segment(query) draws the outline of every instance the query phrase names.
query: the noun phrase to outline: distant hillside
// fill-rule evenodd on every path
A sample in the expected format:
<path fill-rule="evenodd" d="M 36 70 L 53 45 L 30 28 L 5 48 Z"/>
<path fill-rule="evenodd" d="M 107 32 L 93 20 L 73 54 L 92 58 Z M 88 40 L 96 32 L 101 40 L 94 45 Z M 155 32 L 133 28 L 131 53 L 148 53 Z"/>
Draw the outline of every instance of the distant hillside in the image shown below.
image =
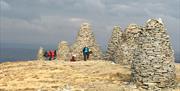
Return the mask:
<path fill-rule="evenodd" d="M 31 60 L 36 58 L 37 49 L 36 51 L 36 49 L 32 49 L 18 48 L 1 48 L 0 57 L 0 62 L 9 61 L 25 60 Z"/>

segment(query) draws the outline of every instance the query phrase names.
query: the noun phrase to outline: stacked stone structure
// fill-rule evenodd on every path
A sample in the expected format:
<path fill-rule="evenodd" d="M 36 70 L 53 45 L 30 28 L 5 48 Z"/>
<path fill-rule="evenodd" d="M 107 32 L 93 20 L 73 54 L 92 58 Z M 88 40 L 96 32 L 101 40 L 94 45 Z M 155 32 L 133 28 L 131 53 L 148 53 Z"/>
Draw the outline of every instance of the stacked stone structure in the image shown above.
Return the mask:
<path fill-rule="evenodd" d="M 107 51 L 105 57 L 106 60 L 114 61 L 114 57 L 115 51 L 118 51 L 116 50 L 119 44 L 118 41 L 119 43 L 119 37 L 121 37 L 122 33 L 121 28 L 118 26 L 114 26 L 112 34 L 110 39 L 108 43 Z"/>
<path fill-rule="evenodd" d="M 68 44 L 69 43 L 65 41 L 61 41 L 58 45 L 57 55 L 57 59 L 60 60 L 69 61 L 70 59 L 70 49 Z"/>
<path fill-rule="evenodd" d="M 129 63 L 127 61 L 126 59 L 126 55 L 125 57 L 126 53 L 127 55 L 128 49 L 126 42 L 124 38 L 125 38 L 125 34 L 123 32 L 122 35 L 119 39 L 118 45 L 116 49 L 114 50 L 116 50 L 113 56 L 115 64 L 116 63 L 124 65 Z"/>
<path fill-rule="evenodd" d="M 137 47 L 136 41 L 135 41 L 139 36 L 140 31 L 142 31 L 142 27 L 136 24 L 130 24 L 125 30 L 124 34 L 125 34 L 124 40 L 125 46 L 123 47 L 128 47 L 123 49 L 125 49 L 124 52 L 124 60 L 125 64 L 131 65 L 133 59 L 134 51 Z"/>
<path fill-rule="evenodd" d="M 125 32 L 122 32 L 120 37 L 119 37 L 117 49 L 116 47 L 115 51 L 116 49 L 115 54 L 113 57 L 115 60 L 113 60 L 117 63 L 125 65 L 131 65 L 132 62 L 134 49 L 136 49 L 137 46 L 135 42 L 135 39 L 138 38 L 139 34 L 140 31 L 142 30 L 141 27 L 135 24 L 130 24 L 125 30 Z"/>
<path fill-rule="evenodd" d="M 87 23 L 83 23 L 82 25 L 81 23 L 80 31 L 79 31 L 75 42 L 72 46 L 71 49 L 71 53 L 76 55 L 76 58 L 78 61 L 83 60 L 83 56 L 82 51 L 85 46 L 89 47 L 92 52 L 92 54 L 90 54 L 90 58 L 88 59 L 92 60 L 91 59 L 95 60 L 102 59 L 102 53 L 100 49 L 100 48 L 96 42 L 95 38 L 92 31 L 91 30 L 90 25 Z"/>
<path fill-rule="evenodd" d="M 41 47 L 40 47 L 37 54 L 37 60 L 45 60 L 44 53 L 44 49 Z"/>
<path fill-rule="evenodd" d="M 166 32 L 164 25 L 161 19 L 157 20 L 155 19 L 152 19 L 148 20 L 145 27 L 142 27 L 135 24 L 131 24 L 126 28 L 124 32 L 122 32 L 120 27 L 116 26 L 114 27 L 110 41 L 109 40 L 106 56 L 106 60 L 114 61 L 115 62 L 121 64 L 131 65 L 131 81 L 137 85 L 139 87 L 152 91 L 157 91 L 161 89 L 162 88 L 170 88 L 175 86 L 176 85 L 175 78 L 176 78 L 174 61 L 174 55 L 169 36 Z M 66 41 L 62 41 L 58 46 L 57 57 L 58 60 L 70 60 L 70 54 L 76 55 L 76 60 L 78 61 L 83 60 L 83 55 L 82 51 L 85 46 L 91 48 L 89 49 L 93 52 L 90 56 L 90 60 L 95 60 L 102 59 L 102 53 L 98 45 L 92 32 L 89 24 L 87 23 L 83 23 L 80 28 L 80 32 L 79 30 L 75 43 L 71 46 L 71 48 L 68 47 L 68 43 Z M 44 50 L 41 46 L 40 48 L 37 55 L 37 59 L 40 60 L 45 60 L 44 55 Z"/>
<path fill-rule="evenodd" d="M 174 54 L 171 45 L 169 37 L 165 30 L 164 25 L 161 20 L 149 19 L 151 20 L 148 20 L 145 27 L 140 33 L 139 37 L 135 40 L 138 46 L 137 47 L 134 52 L 134 55 L 131 67 L 132 71 L 132 80 L 137 86 L 154 91 L 156 90 L 160 90 L 162 88 L 166 88 L 175 86 L 175 71 L 174 58 Z"/>

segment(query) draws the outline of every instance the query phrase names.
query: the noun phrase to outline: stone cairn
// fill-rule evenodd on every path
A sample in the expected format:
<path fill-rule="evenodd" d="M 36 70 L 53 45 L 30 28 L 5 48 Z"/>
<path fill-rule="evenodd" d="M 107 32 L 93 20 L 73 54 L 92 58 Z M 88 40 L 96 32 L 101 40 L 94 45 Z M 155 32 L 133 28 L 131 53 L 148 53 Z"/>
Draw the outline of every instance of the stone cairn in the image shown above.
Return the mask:
<path fill-rule="evenodd" d="M 37 60 L 45 60 L 44 53 L 44 49 L 41 47 L 40 47 L 37 54 Z"/>
<path fill-rule="evenodd" d="M 134 55 L 131 67 L 132 71 L 132 81 L 139 87 L 143 87 L 141 88 L 152 90 L 154 91 L 159 90 L 162 88 L 174 87 L 175 85 L 175 71 L 174 58 L 174 54 L 171 45 L 169 37 L 166 32 L 164 26 L 164 25 L 161 20 L 149 19 L 151 20 L 148 20 L 145 29 L 144 27 L 136 41 L 137 45 L 138 45 L 134 52 Z"/>
<path fill-rule="evenodd" d="M 115 51 L 116 49 L 114 56 L 113 55 L 114 61 L 115 63 L 122 64 L 124 65 L 128 63 L 127 62 L 125 59 L 126 59 L 125 53 L 126 54 L 128 48 L 126 43 L 125 38 L 126 37 L 124 32 L 123 31 L 120 37 L 119 37 L 117 49 L 116 47 Z"/>
<path fill-rule="evenodd" d="M 67 42 L 65 41 L 61 41 L 58 46 L 57 55 L 57 59 L 60 60 L 69 61 L 70 59 L 71 58 L 69 52 L 70 54 L 70 49 Z"/>
<path fill-rule="evenodd" d="M 123 51 L 124 57 L 123 56 L 124 60 L 124 62 L 123 60 L 124 64 L 132 65 L 131 64 L 133 59 L 134 51 L 137 47 L 137 45 L 135 41 L 139 36 L 140 31 L 142 31 L 142 27 L 137 25 L 138 24 L 131 24 L 125 29 L 124 36 L 124 45 L 121 47 L 124 52 Z"/>
<path fill-rule="evenodd" d="M 71 49 L 71 53 L 76 55 L 76 60 L 81 61 L 79 60 L 83 60 L 83 56 L 82 51 L 85 46 L 89 47 L 92 52 L 92 54 L 91 54 L 89 59 L 97 60 L 102 58 L 102 53 L 97 43 L 96 42 L 95 38 L 92 32 L 89 24 L 88 23 L 85 23 L 81 24 L 80 30 L 77 37 L 75 42 L 72 46 Z"/>
<path fill-rule="evenodd" d="M 122 32 L 118 39 L 118 45 L 115 52 L 115 55 L 113 56 L 115 63 L 117 63 L 125 65 L 131 65 L 132 62 L 134 49 L 136 49 L 137 45 L 136 47 L 136 44 L 134 40 L 137 38 L 138 38 L 139 34 L 140 30 L 141 32 L 141 27 L 135 24 L 130 24 L 125 30 L 125 32 Z"/>
<path fill-rule="evenodd" d="M 114 57 L 115 51 L 118 51 L 116 50 L 119 43 L 118 44 L 119 36 L 120 38 L 122 34 L 121 29 L 119 26 L 114 26 L 112 34 L 110 40 L 109 40 L 107 49 L 105 57 L 106 60 L 114 61 Z"/>

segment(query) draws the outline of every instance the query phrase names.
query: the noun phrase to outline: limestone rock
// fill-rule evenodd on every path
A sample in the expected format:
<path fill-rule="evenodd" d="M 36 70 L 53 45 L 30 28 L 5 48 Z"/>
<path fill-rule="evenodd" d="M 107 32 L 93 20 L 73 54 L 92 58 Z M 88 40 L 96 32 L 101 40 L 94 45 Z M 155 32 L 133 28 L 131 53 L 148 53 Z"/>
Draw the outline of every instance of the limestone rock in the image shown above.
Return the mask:
<path fill-rule="evenodd" d="M 41 47 L 40 47 L 37 54 L 37 60 L 45 60 L 44 53 L 44 49 Z"/>
<path fill-rule="evenodd" d="M 69 56 L 70 52 L 70 49 L 67 42 L 65 41 L 61 41 L 58 46 L 57 57 L 58 60 L 62 60 L 66 61 L 70 60 L 70 54 Z"/>
<path fill-rule="evenodd" d="M 106 60 L 114 61 L 114 56 L 113 58 L 114 55 L 116 50 L 114 50 L 118 48 L 117 47 L 119 43 L 118 44 L 119 37 L 123 36 L 122 35 L 122 32 L 120 27 L 118 26 L 114 26 L 112 34 L 110 39 L 108 43 L 108 46 L 107 51 L 105 57 Z"/>
<path fill-rule="evenodd" d="M 83 60 L 83 56 L 82 51 L 85 46 L 89 47 L 92 52 L 91 56 L 90 54 L 90 59 L 95 59 L 93 60 L 101 59 L 102 57 L 102 53 L 99 46 L 96 42 L 95 38 L 92 31 L 91 30 L 90 25 L 88 23 L 84 23 L 82 24 L 81 25 L 80 30 L 78 34 L 75 42 L 71 47 L 71 53 L 76 54 L 76 58 L 78 61 Z"/>
<path fill-rule="evenodd" d="M 146 89 L 159 89 L 163 88 L 174 87 L 175 85 L 175 79 L 176 75 L 175 74 L 174 55 L 171 45 L 169 37 L 165 30 L 164 25 L 163 23 L 159 21 L 154 19 L 149 19 L 146 25 L 146 26 L 141 32 L 139 36 L 136 41 L 137 45 L 138 45 L 134 52 L 134 55 L 131 67 L 132 71 L 132 80 L 136 85 Z"/>

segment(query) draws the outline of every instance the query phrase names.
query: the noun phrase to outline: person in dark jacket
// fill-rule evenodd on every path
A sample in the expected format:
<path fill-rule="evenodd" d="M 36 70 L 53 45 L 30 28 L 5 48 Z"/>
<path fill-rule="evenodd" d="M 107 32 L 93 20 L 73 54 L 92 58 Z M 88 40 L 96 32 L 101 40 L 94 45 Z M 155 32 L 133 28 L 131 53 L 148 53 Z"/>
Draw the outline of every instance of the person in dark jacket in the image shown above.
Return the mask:
<path fill-rule="evenodd" d="M 84 61 L 88 60 L 89 58 L 89 49 L 86 45 L 83 49 L 83 51 Z"/>
<path fill-rule="evenodd" d="M 58 58 L 57 57 L 57 53 L 55 49 L 54 51 L 54 59 Z"/>
<path fill-rule="evenodd" d="M 49 59 L 48 58 L 48 52 L 46 50 L 44 53 L 45 60 Z"/>

